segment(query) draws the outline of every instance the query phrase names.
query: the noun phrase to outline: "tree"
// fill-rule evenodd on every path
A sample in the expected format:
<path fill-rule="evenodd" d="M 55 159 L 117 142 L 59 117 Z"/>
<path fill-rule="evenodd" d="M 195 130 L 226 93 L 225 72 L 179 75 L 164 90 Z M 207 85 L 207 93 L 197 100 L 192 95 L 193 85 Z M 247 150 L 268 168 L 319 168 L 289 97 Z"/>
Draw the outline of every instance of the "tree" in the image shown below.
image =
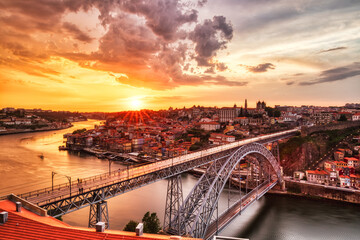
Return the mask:
<path fill-rule="evenodd" d="M 201 142 L 198 142 L 194 143 L 194 144 L 190 146 L 189 150 L 191 151 L 195 151 L 201 148 L 203 145 Z"/>
<path fill-rule="evenodd" d="M 71 134 L 80 134 L 86 132 L 86 128 L 82 128 L 84 129 L 78 129 L 72 132 L 74 133 Z"/>
<path fill-rule="evenodd" d="M 144 229 L 143 229 L 145 233 L 157 233 L 159 232 L 161 228 L 160 226 L 160 222 L 159 218 L 158 218 L 156 213 L 153 213 L 147 212 L 144 216 L 142 220 L 142 221 L 144 225 Z"/>
<path fill-rule="evenodd" d="M 241 107 L 238 117 L 243 117 L 244 115 L 243 108 Z"/>
<path fill-rule="evenodd" d="M 339 119 L 337 120 L 340 121 L 347 121 L 346 115 L 345 114 L 341 114 Z"/>
<path fill-rule="evenodd" d="M 267 113 L 269 117 L 274 117 L 274 109 L 270 107 L 266 107 L 265 110 Z"/>
<path fill-rule="evenodd" d="M 275 110 L 274 113 L 274 117 L 280 117 L 281 116 L 281 112 L 279 110 Z"/>
<path fill-rule="evenodd" d="M 131 220 L 130 220 L 124 228 L 123 230 L 126 231 L 135 232 L 135 230 L 138 224 L 138 222 Z"/>

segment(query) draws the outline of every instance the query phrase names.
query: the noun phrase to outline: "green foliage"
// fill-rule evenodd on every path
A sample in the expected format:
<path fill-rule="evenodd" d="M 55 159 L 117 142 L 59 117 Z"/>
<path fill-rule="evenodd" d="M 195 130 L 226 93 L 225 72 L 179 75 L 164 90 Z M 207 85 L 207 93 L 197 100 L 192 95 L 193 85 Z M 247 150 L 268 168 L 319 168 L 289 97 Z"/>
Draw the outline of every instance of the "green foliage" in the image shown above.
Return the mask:
<path fill-rule="evenodd" d="M 339 119 L 337 120 L 340 121 L 347 121 L 346 115 L 345 114 L 341 114 Z"/>
<path fill-rule="evenodd" d="M 253 114 L 252 118 L 253 117 L 255 119 L 262 118 L 262 114 Z"/>
<path fill-rule="evenodd" d="M 71 134 L 77 134 L 84 133 L 86 130 L 86 128 L 82 128 L 84 129 L 78 129 L 72 132 L 74 133 Z"/>
<path fill-rule="evenodd" d="M 283 158 L 285 157 L 283 156 L 289 155 L 306 142 L 309 142 L 313 140 L 312 137 L 306 136 L 308 137 L 306 137 L 297 136 L 290 139 L 286 142 L 285 143 L 281 143 L 279 147 L 280 151 L 280 157 Z"/>
<path fill-rule="evenodd" d="M 292 152 L 296 151 L 297 148 L 301 147 L 301 145 L 307 142 L 316 142 L 315 140 L 319 137 L 325 141 L 326 145 L 326 149 L 328 150 L 334 147 L 345 138 L 351 134 L 356 134 L 359 130 L 359 128 L 351 127 L 353 128 L 349 128 L 340 130 L 331 130 L 320 132 L 314 133 L 313 135 L 304 137 L 298 136 L 294 137 L 290 139 L 286 142 L 280 144 L 280 155 L 282 159 L 286 156 L 291 155 Z M 317 145 L 319 145 L 318 142 Z"/>
<path fill-rule="evenodd" d="M 235 138 L 236 141 L 244 138 L 243 135 L 239 134 L 231 134 L 236 137 Z"/>
<path fill-rule="evenodd" d="M 188 132 L 181 135 L 181 136 L 176 139 L 177 140 L 183 139 L 184 141 L 189 142 L 191 141 L 191 137 L 196 137 L 200 138 L 200 141 L 204 143 L 207 142 L 210 136 L 210 134 L 205 131 L 206 130 L 193 128 L 186 131 Z M 192 136 L 189 136 L 189 134 L 192 134 Z"/>
<path fill-rule="evenodd" d="M 159 218 L 158 218 L 156 213 L 153 213 L 147 212 L 144 216 L 142 220 L 142 221 L 144 225 L 144 232 L 147 233 L 157 233 L 159 232 L 161 228 L 160 226 L 160 222 Z"/>
<path fill-rule="evenodd" d="M 274 113 L 274 117 L 280 117 L 281 116 L 281 112 L 279 110 L 275 110 Z"/>
<path fill-rule="evenodd" d="M 51 122 L 56 122 L 60 121 L 67 122 L 67 119 L 70 117 L 76 117 L 86 120 L 86 117 L 82 116 L 80 113 L 76 112 L 37 112 L 39 113 L 34 114 Z"/>
<path fill-rule="evenodd" d="M 266 107 L 265 110 L 267 113 L 269 117 L 274 117 L 274 109 L 270 107 Z"/>
<path fill-rule="evenodd" d="M 126 225 L 123 230 L 126 231 L 135 232 L 136 228 L 138 224 L 139 223 L 133 220 L 130 220 Z"/>
<path fill-rule="evenodd" d="M 238 115 L 238 117 L 244 117 L 244 111 L 242 107 L 241 107 L 240 111 Z"/>
<path fill-rule="evenodd" d="M 198 142 L 194 143 L 194 144 L 190 146 L 189 150 L 191 151 L 195 151 L 200 149 L 203 145 L 203 143 L 199 142 Z"/>
<path fill-rule="evenodd" d="M 336 146 L 340 141 L 351 134 L 354 134 L 358 132 L 358 128 L 354 127 L 351 127 L 353 128 L 349 128 L 340 130 L 333 130 L 325 131 L 324 133 L 328 136 L 327 143 L 327 149 L 329 149 Z"/>

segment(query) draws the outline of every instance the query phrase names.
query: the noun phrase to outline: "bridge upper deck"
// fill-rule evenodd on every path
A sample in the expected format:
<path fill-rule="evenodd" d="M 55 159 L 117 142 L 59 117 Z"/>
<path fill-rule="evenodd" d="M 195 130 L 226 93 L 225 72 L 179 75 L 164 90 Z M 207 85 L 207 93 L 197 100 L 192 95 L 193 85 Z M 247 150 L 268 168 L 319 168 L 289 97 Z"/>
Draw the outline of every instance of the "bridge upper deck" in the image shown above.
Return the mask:
<path fill-rule="evenodd" d="M 193 161 L 194 160 L 239 147 L 254 142 L 265 141 L 269 139 L 285 137 L 292 134 L 296 133 L 298 129 L 284 131 L 260 136 L 214 147 L 168 159 L 141 166 L 116 171 L 82 179 L 81 183 L 72 180 L 70 188 L 70 183 L 63 184 L 34 191 L 22 194 L 19 196 L 33 203 L 40 205 L 68 197 L 72 195 L 78 194 L 89 191 L 119 182 L 125 181 L 131 179 L 154 172 L 172 167 L 178 165 Z"/>

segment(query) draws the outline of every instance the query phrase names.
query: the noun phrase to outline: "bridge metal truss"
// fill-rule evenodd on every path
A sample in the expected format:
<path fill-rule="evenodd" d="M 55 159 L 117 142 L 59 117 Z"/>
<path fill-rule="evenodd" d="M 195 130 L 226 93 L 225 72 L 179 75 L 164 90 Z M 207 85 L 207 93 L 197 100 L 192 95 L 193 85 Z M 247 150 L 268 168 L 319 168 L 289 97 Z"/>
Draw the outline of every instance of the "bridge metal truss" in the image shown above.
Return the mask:
<path fill-rule="evenodd" d="M 229 178 L 236 165 L 248 155 L 254 153 L 262 156 L 259 161 L 264 160 L 268 161 L 277 176 L 279 184 L 282 182 L 281 172 L 279 164 L 270 151 L 261 144 L 257 143 L 251 143 L 240 147 L 230 157 L 220 158 L 215 161 L 209 166 L 207 170 L 199 180 L 190 193 L 183 204 L 179 212 L 180 216 L 176 216 L 172 225 L 175 226 L 180 225 L 180 230 L 176 234 L 183 235 L 189 235 L 196 238 L 204 238 L 206 231 L 218 202 L 220 194 Z M 172 228 L 171 232 L 175 232 L 177 230 Z"/>
<path fill-rule="evenodd" d="M 157 171 L 126 180 L 123 181 L 107 183 L 103 186 L 99 186 L 99 188 L 69 197 L 51 202 L 50 203 L 40 204 L 40 206 L 48 211 L 48 214 L 55 217 L 63 215 L 71 212 L 105 200 L 155 182 L 161 180 L 178 175 L 184 172 L 186 172 L 194 168 L 210 163 L 220 159 L 228 158 L 236 149 L 231 149 L 220 153 L 216 153 L 208 156 L 199 158 L 192 161 L 187 162 Z"/>
<path fill-rule="evenodd" d="M 183 197 L 182 184 L 181 175 L 179 174 L 178 176 L 172 177 L 168 179 L 167 193 L 165 210 L 164 223 L 163 228 L 165 232 L 169 229 L 174 228 L 178 228 L 181 226 L 171 226 L 172 222 L 171 220 L 175 217 L 173 216 L 179 215 L 178 213 L 183 202 Z"/>
<path fill-rule="evenodd" d="M 95 204 L 91 204 L 90 207 L 89 216 L 89 220 L 88 227 L 91 228 L 95 228 L 96 224 L 99 222 L 103 222 L 105 223 L 105 227 L 107 230 L 110 226 L 109 225 L 109 218 L 107 202 L 106 201 L 102 201 Z"/>
<path fill-rule="evenodd" d="M 116 181 L 108 182 L 102 185 L 100 185 L 95 189 L 89 191 L 85 191 L 80 194 L 75 194 L 61 199 L 51 200 L 47 200 L 46 202 L 37 204 L 41 207 L 47 210 L 50 216 L 57 217 L 105 200 L 152 183 L 161 180 L 169 178 L 188 171 L 194 168 L 213 162 L 227 159 L 231 154 L 235 152 L 237 148 L 229 149 L 222 152 L 213 154 L 208 156 L 203 156 L 197 159 L 188 162 L 177 164 L 167 168 L 122 181 Z M 289 133 L 279 136 L 260 141 L 258 142 L 265 144 L 295 135 L 297 133 Z"/>

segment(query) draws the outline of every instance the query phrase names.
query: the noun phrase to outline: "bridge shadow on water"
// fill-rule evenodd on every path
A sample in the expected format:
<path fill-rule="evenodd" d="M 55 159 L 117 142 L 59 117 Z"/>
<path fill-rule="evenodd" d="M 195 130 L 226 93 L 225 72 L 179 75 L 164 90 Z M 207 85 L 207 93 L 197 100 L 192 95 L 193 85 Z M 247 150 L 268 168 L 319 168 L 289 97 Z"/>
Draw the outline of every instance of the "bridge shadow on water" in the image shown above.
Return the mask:
<path fill-rule="evenodd" d="M 253 239 L 254 235 L 257 235 L 258 232 L 261 231 L 261 227 L 269 223 L 267 223 L 267 219 L 269 219 L 269 216 L 274 214 L 271 212 L 275 211 L 271 208 L 269 208 L 269 204 L 270 200 L 265 197 L 267 196 L 263 196 L 259 201 L 261 205 L 259 209 L 255 212 L 255 217 L 253 218 L 248 222 L 246 222 L 246 226 L 239 232 L 236 235 L 240 237 L 245 238 Z M 237 217 L 241 218 L 241 215 Z M 273 224 L 275 224 L 275 221 L 273 221 Z M 246 210 L 243 212 L 246 213 Z"/>
<path fill-rule="evenodd" d="M 256 240 L 286 240 L 325 239 L 329 240 L 350 239 L 359 239 L 360 231 L 359 225 L 360 223 L 360 206 L 341 202 L 305 198 L 293 196 L 287 196 L 268 194 L 259 200 L 260 207 L 254 211 L 254 217 L 246 221 L 242 221 L 243 226 L 239 226 L 239 230 L 234 232 L 234 236 Z M 246 210 L 252 210 L 251 208 Z"/>

